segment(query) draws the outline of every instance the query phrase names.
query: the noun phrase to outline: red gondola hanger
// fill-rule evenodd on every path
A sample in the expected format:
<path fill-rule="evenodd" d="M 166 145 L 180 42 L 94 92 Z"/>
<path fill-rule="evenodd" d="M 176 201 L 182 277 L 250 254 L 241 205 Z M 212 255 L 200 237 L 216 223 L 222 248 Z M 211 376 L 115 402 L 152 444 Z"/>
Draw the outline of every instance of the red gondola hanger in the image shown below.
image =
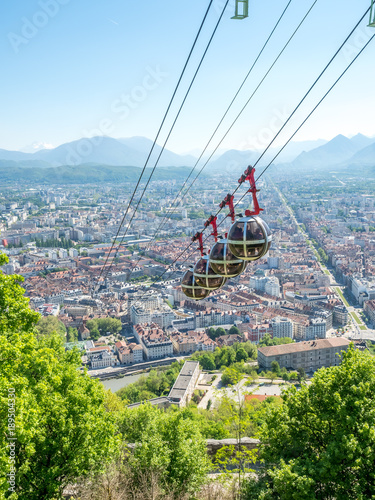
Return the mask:
<path fill-rule="evenodd" d="M 228 234 L 228 239 L 229 249 L 235 257 L 248 261 L 253 261 L 265 256 L 271 246 L 272 236 L 268 226 L 258 215 L 263 209 L 259 207 L 257 196 L 257 191 L 254 177 L 255 169 L 250 165 L 238 181 L 241 184 L 247 180 L 250 182 L 250 188 L 248 191 L 252 196 L 254 206 L 253 210 L 245 210 L 245 216 L 236 221 L 231 227 Z"/>
<path fill-rule="evenodd" d="M 232 194 L 228 193 L 226 197 L 224 199 L 219 205 L 220 209 L 222 209 L 226 206 L 229 206 L 229 215 L 233 223 L 235 221 L 234 202 L 234 197 Z"/>
<path fill-rule="evenodd" d="M 254 179 L 255 172 L 255 168 L 251 166 L 248 166 L 244 173 L 238 181 L 241 184 L 245 182 L 245 181 L 249 181 L 250 185 L 248 192 L 252 194 L 253 203 L 254 207 L 253 211 L 247 210 L 245 212 L 245 216 L 250 217 L 248 216 L 253 216 L 260 215 L 258 214 L 265 209 L 259 207 L 256 193 L 260 191 L 256 188 L 255 177 Z"/>
<path fill-rule="evenodd" d="M 212 215 L 211 215 L 207 221 L 205 222 L 204 227 L 206 228 L 210 225 L 212 225 L 213 231 L 210 235 L 215 237 L 214 238 L 216 243 L 217 241 L 218 234 L 217 229 L 217 217 Z"/>
<path fill-rule="evenodd" d="M 193 241 L 199 240 L 199 248 L 201 253 L 201 257 L 196 264 L 193 272 L 196 285 L 204 289 L 212 291 L 212 290 L 216 290 L 224 285 L 226 281 L 225 277 L 216 274 L 211 268 L 208 255 L 205 256 L 202 239 L 202 233 L 198 233 L 193 237 Z M 214 231 L 210 234 L 215 237 L 215 242 L 217 242 L 217 217 L 211 215 L 204 225 L 205 229 L 211 225 L 212 225 Z"/>
<path fill-rule="evenodd" d="M 201 254 L 202 258 L 205 254 L 204 255 L 203 238 L 203 233 L 201 232 L 197 232 L 192 238 L 192 242 L 198 241 L 199 243 L 199 250 Z"/>

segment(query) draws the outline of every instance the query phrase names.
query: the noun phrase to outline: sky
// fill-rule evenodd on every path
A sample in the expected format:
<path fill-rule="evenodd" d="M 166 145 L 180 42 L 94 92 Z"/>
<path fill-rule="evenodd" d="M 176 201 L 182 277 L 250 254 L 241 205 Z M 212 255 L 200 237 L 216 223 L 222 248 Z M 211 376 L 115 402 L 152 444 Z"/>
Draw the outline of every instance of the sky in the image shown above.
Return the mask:
<path fill-rule="evenodd" d="M 85 0 L 17 0 L 17 2 L 0 2 L 0 56 L 2 71 L 0 99 L 0 149 L 19 150 L 35 142 L 55 147 L 66 142 L 96 135 L 107 135 L 115 138 L 142 136 L 154 139 L 208 5 L 208 0 L 171 1 Z M 309 16 L 256 93 L 221 145 L 220 149 L 262 149 L 273 137 L 370 4 L 370 0 L 317 0 Z M 203 149 L 288 1 L 284 0 L 249 0 L 249 18 L 240 21 L 230 19 L 234 12 L 234 0 L 230 0 L 221 22 L 166 147 L 178 153 L 198 152 Z M 294 140 L 330 139 L 340 133 L 349 136 L 359 133 L 375 137 L 375 103 L 373 85 L 375 40 L 373 41 L 298 134 Z M 292 0 L 283 19 L 209 148 L 215 148 L 311 5 L 314 0 Z M 367 15 L 343 50 L 275 143 L 282 145 L 375 31 L 368 27 Z M 226 0 L 214 0 L 192 57 L 158 141 L 163 144 Z"/>

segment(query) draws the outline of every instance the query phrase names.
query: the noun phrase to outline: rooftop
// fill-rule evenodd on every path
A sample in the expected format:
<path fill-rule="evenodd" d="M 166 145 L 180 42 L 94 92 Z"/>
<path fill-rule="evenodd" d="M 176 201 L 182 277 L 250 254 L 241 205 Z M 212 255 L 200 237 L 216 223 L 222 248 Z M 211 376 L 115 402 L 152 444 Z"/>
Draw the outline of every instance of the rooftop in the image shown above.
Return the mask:
<path fill-rule="evenodd" d="M 262 347 L 257 350 L 261 353 L 266 356 L 284 355 L 285 354 L 300 352 L 309 351 L 313 349 L 323 349 L 335 347 L 342 347 L 347 346 L 351 343 L 348 339 L 344 338 L 332 338 L 328 339 L 322 339 L 310 341 L 300 342 L 296 343 L 273 346 Z"/>

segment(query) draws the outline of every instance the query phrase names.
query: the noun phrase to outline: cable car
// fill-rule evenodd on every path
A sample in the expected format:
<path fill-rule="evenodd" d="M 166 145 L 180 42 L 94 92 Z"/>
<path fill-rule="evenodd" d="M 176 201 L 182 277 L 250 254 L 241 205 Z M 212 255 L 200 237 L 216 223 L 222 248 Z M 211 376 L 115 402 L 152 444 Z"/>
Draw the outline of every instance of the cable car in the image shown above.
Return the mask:
<path fill-rule="evenodd" d="M 259 216 L 245 216 L 237 220 L 231 227 L 228 234 L 228 239 L 229 249 L 235 257 L 248 261 L 254 261 L 266 255 L 271 245 L 272 239 L 271 231 L 266 223 Z"/>
<path fill-rule="evenodd" d="M 223 276 L 227 278 L 235 277 L 239 275 L 246 269 L 247 263 L 245 260 L 239 259 L 233 255 L 229 248 L 228 241 L 227 239 L 222 239 L 214 245 L 210 253 L 209 259 L 211 268 L 217 274 Z"/>
<path fill-rule="evenodd" d="M 210 294 L 210 290 L 204 289 L 198 286 L 195 280 L 192 269 L 189 269 L 184 275 L 182 279 L 181 284 L 182 291 L 189 299 L 196 300 L 201 300 L 206 298 Z"/>
<path fill-rule="evenodd" d="M 193 271 L 196 284 L 200 287 L 204 289 L 209 291 L 216 290 L 222 287 L 226 282 L 226 278 L 222 276 L 215 273 L 210 265 L 209 256 L 204 255 L 196 264 Z"/>
<path fill-rule="evenodd" d="M 245 211 L 245 217 L 242 217 L 232 224 L 228 234 L 228 240 L 229 248 L 235 257 L 248 261 L 255 261 L 267 254 L 272 242 L 272 237 L 271 232 L 268 226 L 258 215 L 263 209 L 259 207 L 257 196 L 258 188 L 257 190 L 254 176 L 255 172 L 255 168 L 249 166 L 241 177 L 238 182 L 241 184 L 246 181 L 250 181 L 250 189 L 247 191 L 252 194 L 254 209 Z"/>
<path fill-rule="evenodd" d="M 375 0 L 372 0 L 371 2 L 371 6 L 369 22 L 369 27 L 375 27 Z"/>
<path fill-rule="evenodd" d="M 230 19 L 237 19 L 241 20 L 248 17 L 248 14 L 249 0 L 236 0 L 235 9 L 235 15 Z"/>

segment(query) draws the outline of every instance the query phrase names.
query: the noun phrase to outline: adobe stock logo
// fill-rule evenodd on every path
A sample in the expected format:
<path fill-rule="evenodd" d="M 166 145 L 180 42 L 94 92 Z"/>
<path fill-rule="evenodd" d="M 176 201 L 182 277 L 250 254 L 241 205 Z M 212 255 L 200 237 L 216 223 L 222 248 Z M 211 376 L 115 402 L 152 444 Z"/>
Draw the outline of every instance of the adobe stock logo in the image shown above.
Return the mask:
<path fill-rule="evenodd" d="M 50 19 L 55 17 L 59 12 L 62 5 L 68 4 L 71 0 L 40 0 L 38 3 L 40 10 L 36 11 L 31 18 L 23 17 L 21 18 L 22 26 L 19 34 L 12 32 L 8 33 L 7 37 L 15 53 L 17 54 L 22 46 L 27 45 L 39 32 L 43 28 L 49 23 Z"/>

